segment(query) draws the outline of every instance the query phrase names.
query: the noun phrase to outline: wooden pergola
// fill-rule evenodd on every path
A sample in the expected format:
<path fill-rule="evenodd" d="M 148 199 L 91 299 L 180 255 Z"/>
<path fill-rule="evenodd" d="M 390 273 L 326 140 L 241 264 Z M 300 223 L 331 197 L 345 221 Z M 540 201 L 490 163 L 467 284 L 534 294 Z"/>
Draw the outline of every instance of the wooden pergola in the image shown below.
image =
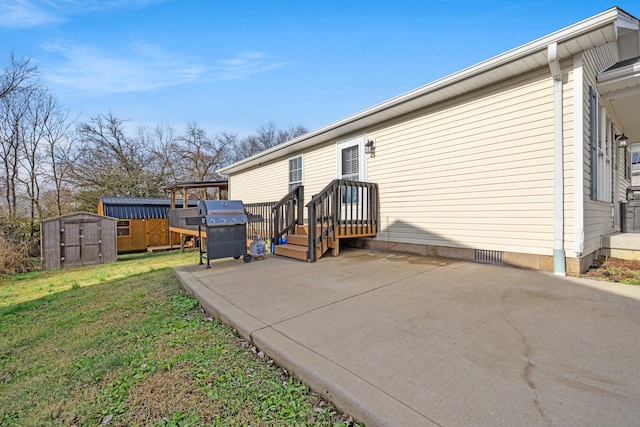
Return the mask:
<path fill-rule="evenodd" d="M 171 192 L 171 209 L 176 209 L 176 196 L 180 193 L 182 194 L 183 208 L 188 207 L 189 193 L 188 195 L 189 190 L 198 189 L 203 189 L 218 188 L 218 196 L 223 191 L 228 191 L 228 180 L 221 180 L 219 181 L 206 181 L 184 182 L 179 182 L 164 188 L 164 191 Z"/>

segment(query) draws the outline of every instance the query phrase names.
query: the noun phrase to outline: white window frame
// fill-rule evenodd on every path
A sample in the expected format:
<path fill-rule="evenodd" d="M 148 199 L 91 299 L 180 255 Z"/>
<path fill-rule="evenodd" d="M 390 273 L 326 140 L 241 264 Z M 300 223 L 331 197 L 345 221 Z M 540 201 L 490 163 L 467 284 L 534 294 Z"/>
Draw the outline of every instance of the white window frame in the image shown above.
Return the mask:
<path fill-rule="evenodd" d="M 597 169 L 598 173 L 597 180 L 598 185 L 597 196 L 597 200 L 608 202 L 612 202 L 612 183 L 613 179 L 612 170 L 612 153 L 613 147 L 612 143 L 613 135 L 613 128 L 610 118 L 607 117 L 606 108 L 602 105 L 599 110 L 599 116 L 600 124 L 599 128 L 598 153 L 598 165 Z"/>
<path fill-rule="evenodd" d="M 288 193 L 294 189 L 299 186 L 303 185 L 304 179 L 304 158 L 302 154 L 301 154 L 288 158 Z M 292 181 L 292 176 L 291 161 L 296 159 L 300 159 L 300 169 L 299 167 L 300 175 L 300 179 Z M 296 172 L 299 169 L 295 169 Z"/>
<path fill-rule="evenodd" d="M 358 181 L 367 181 L 367 157 L 364 148 L 366 138 L 365 134 L 337 142 L 336 147 L 336 176 L 338 179 L 342 179 L 342 149 L 356 145 L 358 146 L 358 161 L 359 159 Z"/>
<path fill-rule="evenodd" d="M 611 203 L 613 199 L 613 182 L 614 178 L 612 161 L 613 157 L 613 150 L 614 128 L 610 118 L 609 118 L 605 107 L 598 102 L 599 94 L 590 87 L 590 117 L 592 132 L 590 137 L 591 151 L 591 196 L 592 200 Z"/>

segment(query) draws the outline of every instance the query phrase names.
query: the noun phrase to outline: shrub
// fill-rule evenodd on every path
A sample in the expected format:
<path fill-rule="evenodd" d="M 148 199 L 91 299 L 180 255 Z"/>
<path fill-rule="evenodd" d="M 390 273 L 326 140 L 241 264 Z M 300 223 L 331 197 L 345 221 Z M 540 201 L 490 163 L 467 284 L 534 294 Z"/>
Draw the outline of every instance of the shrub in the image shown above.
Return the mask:
<path fill-rule="evenodd" d="M 0 276 L 9 275 L 25 272 L 32 271 L 35 269 L 35 265 L 30 256 L 30 249 L 31 249 L 29 241 L 22 241 L 10 240 L 0 235 Z"/>

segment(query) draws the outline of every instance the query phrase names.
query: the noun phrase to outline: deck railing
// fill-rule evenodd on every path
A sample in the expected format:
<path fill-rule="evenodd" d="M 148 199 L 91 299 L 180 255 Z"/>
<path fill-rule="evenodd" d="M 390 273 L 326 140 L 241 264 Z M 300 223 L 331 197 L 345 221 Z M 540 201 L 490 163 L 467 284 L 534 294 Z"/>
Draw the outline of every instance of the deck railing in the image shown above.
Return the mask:
<path fill-rule="evenodd" d="M 344 237 L 358 235 L 375 234 L 378 226 L 379 210 L 379 203 L 378 184 L 368 182 L 337 180 L 331 182 L 306 205 L 308 212 L 308 259 L 312 262 L 317 261 L 318 253 L 322 254 L 328 249 L 329 241 Z"/>
<path fill-rule="evenodd" d="M 271 238 L 273 235 L 273 206 L 278 202 L 262 202 L 258 203 L 250 203 L 244 204 L 245 210 L 252 215 L 259 215 L 262 217 L 262 221 L 256 222 L 250 222 L 247 227 L 247 237 L 250 239 L 255 239 L 259 236 L 264 239 Z"/>
<path fill-rule="evenodd" d="M 303 209 L 304 197 L 304 186 L 297 186 L 272 207 L 273 215 L 273 232 L 272 239 L 277 244 L 283 236 L 294 230 L 296 225 L 302 225 L 304 220 L 304 213 Z"/>

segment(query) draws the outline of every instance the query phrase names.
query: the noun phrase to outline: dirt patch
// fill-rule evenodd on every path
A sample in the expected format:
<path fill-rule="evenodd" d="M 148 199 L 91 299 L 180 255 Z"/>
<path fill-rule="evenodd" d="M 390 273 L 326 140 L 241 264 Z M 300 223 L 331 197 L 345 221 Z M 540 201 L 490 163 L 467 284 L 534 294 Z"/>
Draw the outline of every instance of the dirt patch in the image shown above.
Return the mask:
<path fill-rule="evenodd" d="M 584 277 L 599 280 L 618 282 L 635 285 L 640 285 L 640 261 L 636 260 L 625 260 L 614 258 L 601 257 L 594 261 L 589 270 L 582 276 Z"/>
<path fill-rule="evenodd" d="M 200 416 L 200 421 L 207 424 L 212 422 L 222 409 L 220 402 L 208 398 L 204 391 L 198 388 L 195 382 L 189 378 L 188 373 L 177 370 L 158 372 L 130 389 L 127 405 L 130 409 L 130 414 L 123 417 L 126 424 L 151 425 L 156 423 L 169 414 L 181 413 L 186 414 L 194 412 Z"/>

